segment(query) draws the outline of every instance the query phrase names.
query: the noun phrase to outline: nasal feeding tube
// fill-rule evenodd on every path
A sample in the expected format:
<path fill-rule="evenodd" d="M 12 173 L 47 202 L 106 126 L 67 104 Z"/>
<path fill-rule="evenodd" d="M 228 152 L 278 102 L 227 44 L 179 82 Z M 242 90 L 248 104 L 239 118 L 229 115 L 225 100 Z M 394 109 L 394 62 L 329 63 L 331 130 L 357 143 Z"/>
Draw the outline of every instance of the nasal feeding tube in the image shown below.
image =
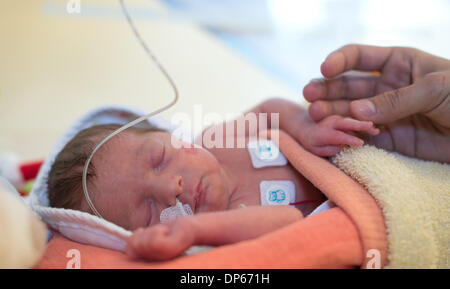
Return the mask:
<path fill-rule="evenodd" d="M 82 185 L 85 198 L 92 211 L 100 218 L 104 219 L 95 207 L 89 195 L 86 178 L 89 165 L 93 156 L 101 146 L 113 137 L 124 130 L 141 122 L 170 108 L 178 101 L 179 97 L 178 90 L 173 80 L 148 47 L 147 45 L 138 32 L 127 10 L 124 0 L 119 0 L 122 11 L 136 38 L 148 56 L 167 79 L 174 91 L 174 99 L 168 104 L 152 112 L 126 124 L 117 129 L 107 136 L 100 142 L 95 147 L 87 159 L 83 168 L 82 181 Z M 193 215 L 192 211 L 188 204 L 184 205 L 176 198 L 176 205 L 165 209 L 161 213 L 160 219 L 165 221 L 182 216 Z"/>

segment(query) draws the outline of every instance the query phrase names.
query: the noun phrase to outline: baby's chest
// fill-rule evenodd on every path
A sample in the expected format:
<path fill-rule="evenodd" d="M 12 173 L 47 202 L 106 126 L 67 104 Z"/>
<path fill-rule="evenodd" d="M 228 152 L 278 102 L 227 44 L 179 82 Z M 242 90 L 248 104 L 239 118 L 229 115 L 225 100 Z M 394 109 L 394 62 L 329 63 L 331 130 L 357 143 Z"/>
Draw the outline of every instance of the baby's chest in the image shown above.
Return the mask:
<path fill-rule="evenodd" d="M 246 148 L 227 149 L 214 152 L 221 163 L 232 171 L 236 175 L 240 176 L 237 189 L 230 201 L 231 206 L 237 206 L 241 204 L 250 205 L 294 205 L 308 185 L 304 177 L 293 168 L 275 144 L 271 142 L 256 144 L 249 142 Z"/>

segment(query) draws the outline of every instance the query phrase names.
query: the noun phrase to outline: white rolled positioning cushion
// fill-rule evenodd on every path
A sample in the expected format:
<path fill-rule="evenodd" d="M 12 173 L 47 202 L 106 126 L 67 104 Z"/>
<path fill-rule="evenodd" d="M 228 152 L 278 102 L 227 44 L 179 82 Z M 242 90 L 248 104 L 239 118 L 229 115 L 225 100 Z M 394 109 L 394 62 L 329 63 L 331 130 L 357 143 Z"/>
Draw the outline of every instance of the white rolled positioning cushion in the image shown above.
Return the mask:
<path fill-rule="evenodd" d="M 6 179 L 0 177 L 0 229 L 1 233 L 0 242 L 0 268 L 30 268 L 34 266 L 40 258 L 45 249 L 46 241 L 46 234 L 45 225 L 39 219 L 24 203 L 18 192 L 15 189 Z"/>

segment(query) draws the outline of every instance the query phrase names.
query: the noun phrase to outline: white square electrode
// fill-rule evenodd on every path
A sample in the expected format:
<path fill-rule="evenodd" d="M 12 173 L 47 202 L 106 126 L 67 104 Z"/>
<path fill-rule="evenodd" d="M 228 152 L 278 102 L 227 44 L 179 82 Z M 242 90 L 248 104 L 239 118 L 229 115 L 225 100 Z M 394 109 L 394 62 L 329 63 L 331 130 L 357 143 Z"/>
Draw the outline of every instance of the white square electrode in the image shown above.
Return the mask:
<path fill-rule="evenodd" d="M 279 149 L 277 145 L 274 141 L 270 140 L 257 140 L 249 142 L 247 147 L 249 152 L 253 167 L 256 168 L 260 168 L 270 166 L 283 166 L 287 164 L 287 160 Z"/>
<path fill-rule="evenodd" d="M 260 184 L 260 191 L 261 205 L 288 205 L 295 201 L 295 185 L 292 181 L 280 180 L 274 180 L 270 181 L 262 181 Z"/>

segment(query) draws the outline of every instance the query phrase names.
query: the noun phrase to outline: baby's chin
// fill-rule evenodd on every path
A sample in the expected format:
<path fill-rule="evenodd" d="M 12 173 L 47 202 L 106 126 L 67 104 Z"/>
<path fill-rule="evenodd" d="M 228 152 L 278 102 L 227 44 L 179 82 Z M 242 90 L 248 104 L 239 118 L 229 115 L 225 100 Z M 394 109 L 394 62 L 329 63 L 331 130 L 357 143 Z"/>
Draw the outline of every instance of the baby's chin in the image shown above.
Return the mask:
<path fill-rule="evenodd" d="M 228 182 L 222 172 L 210 177 L 205 180 L 205 189 L 203 198 L 203 202 L 199 208 L 198 212 L 207 212 L 222 211 L 227 209 L 228 207 L 230 195 Z"/>

